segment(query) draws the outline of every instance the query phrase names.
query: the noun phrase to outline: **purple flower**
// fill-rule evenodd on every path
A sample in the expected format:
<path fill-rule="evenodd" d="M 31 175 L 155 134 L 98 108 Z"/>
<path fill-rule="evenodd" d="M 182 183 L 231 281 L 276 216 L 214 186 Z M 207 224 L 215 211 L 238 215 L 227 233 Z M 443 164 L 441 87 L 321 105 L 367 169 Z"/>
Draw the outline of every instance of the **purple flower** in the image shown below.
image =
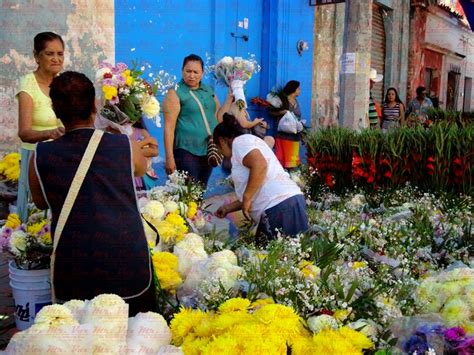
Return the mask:
<path fill-rule="evenodd" d="M 10 227 L 3 227 L 2 232 L 2 233 L 1 237 L 4 238 L 9 238 L 13 232 L 13 229 Z"/>
<path fill-rule="evenodd" d="M 458 352 L 458 355 L 467 355 L 474 354 L 474 337 L 470 337 L 468 338 L 467 338 L 459 345 L 454 349 Z"/>
<path fill-rule="evenodd" d="M 465 336 L 466 334 L 464 330 L 462 328 L 458 327 L 454 327 L 445 330 L 444 335 L 445 339 L 449 342 L 458 342 L 462 340 Z"/>
<path fill-rule="evenodd" d="M 126 81 L 124 76 L 122 75 L 117 75 L 116 78 L 118 84 L 120 85 L 124 85 Z"/>
<path fill-rule="evenodd" d="M 1 236 L 0 239 L 0 251 L 3 251 L 8 249 L 9 245 L 10 238 L 9 237 L 5 237 Z"/>
<path fill-rule="evenodd" d="M 122 72 L 129 68 L 128 67 L 125 63 L 121 62 L 120 62 L 116 64 L 116 69 L 120 72 Z"/>
<path fill-rule="evenodd" d="M 43 232 L 45 233 L 49 233 L 51 231 L 51 227 L 50 224 L 45 224 L 42 229 Z"/>
<path fill-rule="evenodd" d="M 105 62 L 101 62 L 99 65 L 100 70 L 101 69 L 103 68 L 107 68 L 112 69 L 112 65 L 109 63 Z"/>
<path fill-rule="evenodd" d="M 114 83 L 115 82 L 111 79 L 104 79 L 103 81 L 103 85 L 111 86 L 115 86 Z"/>
<path fill-rule="evenodd" d="M 428 351 L 430 347 L 424 334 L 417 334 L 419 333 L 412 335 L 403 345 L 403 349 L 406 353 L 411 354 L 415 352 L 418 354 L 423 354 Z"/>

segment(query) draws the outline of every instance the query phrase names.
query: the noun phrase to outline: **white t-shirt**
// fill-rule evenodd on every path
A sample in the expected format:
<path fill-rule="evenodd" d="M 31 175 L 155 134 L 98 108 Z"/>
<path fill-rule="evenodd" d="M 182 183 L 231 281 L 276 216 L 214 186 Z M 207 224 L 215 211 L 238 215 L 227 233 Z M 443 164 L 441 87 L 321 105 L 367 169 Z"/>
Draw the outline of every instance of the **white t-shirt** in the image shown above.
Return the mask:
<path fill-rule="evenodd" d="M 261 214 L 266 210 L 291 197 L 302 193 L 294 181 L 290 179 L 289 175 L 283 168 L 273 152 L 263 140 L 253 135 L 245 134 L 234 138 L 232 145 L 232 156 L 231 160 L 232 166 L 231 176 L 234 184 L 237 197 L 241 202 L 247 185 L 249 176 L 249 169 L 243 165 L 243 158 L 254 149 L 258 149 L 267 162 L 267 173 L 262 186 L 253 199 L 250 212 L 254 221 L 259 223 Z"/>

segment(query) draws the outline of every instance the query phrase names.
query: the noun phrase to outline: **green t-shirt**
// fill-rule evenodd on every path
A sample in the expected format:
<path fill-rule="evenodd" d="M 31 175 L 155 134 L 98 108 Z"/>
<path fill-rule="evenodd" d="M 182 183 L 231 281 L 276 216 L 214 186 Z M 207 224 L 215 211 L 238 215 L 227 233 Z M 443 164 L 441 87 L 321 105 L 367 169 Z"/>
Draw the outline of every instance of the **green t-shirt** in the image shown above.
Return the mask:
<path fill-rule="evenodd" d="M 194 99 L 189 93 L 191 89 L 181 80 L 178 85 L 176 92 L 179 99 L 181 108 L 178 117 L 175 130 L 174 149 L 180 148 L 198 156 L 205 156 L 207 153 L 207 139 L 208 135 L 199 106 Z M 214 129 L 218 122 L 215 116 L 216 108 L 216 104 L 214 99 L 215 95 L 213 89 L 206 85 L 201 83 L 198 89 L 192 91 L 200 101 L 205 112 L 208 124 L 212 134 Z"/>

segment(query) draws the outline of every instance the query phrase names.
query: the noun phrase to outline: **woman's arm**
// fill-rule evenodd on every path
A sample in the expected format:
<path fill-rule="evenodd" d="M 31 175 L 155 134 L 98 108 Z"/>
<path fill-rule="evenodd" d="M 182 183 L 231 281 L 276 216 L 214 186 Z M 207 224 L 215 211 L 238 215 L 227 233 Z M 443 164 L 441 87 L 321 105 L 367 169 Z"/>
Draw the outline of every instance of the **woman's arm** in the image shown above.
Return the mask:
<path fill-rule="evenodd" d="M 242 162 L 244 166 L 249 169 L 249 176 L 245 191 L 244 192 L 242 202 L 242 211 L 244 215 L 247 219 L 251 218 L 249 213 L 251 208 L 252 200 L 263 184 L 266 176 L 267 170 L 267 162 L 261 152 L 257 149 L 253 149 L 244 157 Z"/>
<path fill-rule="evenodd" d="M 238 122 L 244 128 L 252 128 L 262 123 L 263 122 L 263 118 L 256 118 L 256 119 L 252 121 L 248 121 L 248 120 L 239 116 L 240 117 L 236 117 Z"/>
<path fill-rule="evenodd" d="M 228 213 L 234 212 L 242 209 L 242 202 L 238 200 L 236 200 L 231 203 L 223 205 L 220 207 L 218 209 L 215 213 L 216 216 L 220 218 L 224 218 Z"/>
<path fill-rule="evenodd" d="M 405 109 L 403 104 L 401 102 L 400 107 L 400 122 L 401 126 L 404 126 L 405 124 Z"/>
<path fill-rule="evenodd" d="M 30 190 L 31 192 L 33 201 L 39 209 L 47 209 L 48 207 L 47 203 L 44 198 L 40 183 L 36 171 L 34 161 L 35 163 L 35 153 L 33 153 L 30 159 L 29 163 L 28 174 Z"/>
<path fill-rule="evenodd" d="M 18 94 L 19 110 L 19 114 L 18 135 L 23 142 L 31 143 L 35 143 L 51 139 L 55 139 L 58 138 L 64 134 L 64 128 L 58 128 L 49 130 L 41 131 L 37 131 L 32 129 L 33 100 L 30 95 L 25 92 L 21 92 Z"/>
<path fill-rule="evenodd" d="M 145 140 L 138 142 L 134 140 L 130 140 L 132 147 L 132 156 L 134 168 L 134 176 L 139 177 L 144 175 L 146 171 L 147 167 L 147 159 L 144 155 L 142 151 L 142 147 L 143 147 Z"/>
<path fill-rule="evenodd" d="M 216 112 L 216 117 L 219 123 L 222 122 L 224 113 L 229 112 L 230 112 L 231 106 L 233 101 L 233 97 L 232 90 L 229 88 L 226 98 L 223 105 L 218 108 Z"/>
<path fill-rule="evenodd" d="M 165 169 L 167 174 L 172 174 L 176 169 L 176 165 L 173 152 L 174 144 L 175 130 L 178 117 L 180 110 L 180 103 L 179 98 L 174 90 L 169 90 L 165 98 L 163 103 L 164 125 L 164 137 L 165 159 Z"/>

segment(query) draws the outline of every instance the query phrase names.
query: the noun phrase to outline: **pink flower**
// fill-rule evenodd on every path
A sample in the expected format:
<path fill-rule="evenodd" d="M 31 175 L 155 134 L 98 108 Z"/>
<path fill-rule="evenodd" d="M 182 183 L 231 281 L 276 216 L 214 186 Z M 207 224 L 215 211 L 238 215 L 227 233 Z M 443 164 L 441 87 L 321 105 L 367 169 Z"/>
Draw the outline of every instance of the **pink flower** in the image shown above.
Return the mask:
<path fill-rule="evenodd" d="M 101 62 L 99 65 L 100 70 L 101 69 L 103 68 L 107 68 L 111 69 L 114 67 L 109 63 L 105 62 Z"/>
<path fill-rule="evenodd" d="M 118 84 L 121 85 L 125 85 L 126 80 L 124 76 L 122 75 L 117 75 L 116 78 Z"/>

